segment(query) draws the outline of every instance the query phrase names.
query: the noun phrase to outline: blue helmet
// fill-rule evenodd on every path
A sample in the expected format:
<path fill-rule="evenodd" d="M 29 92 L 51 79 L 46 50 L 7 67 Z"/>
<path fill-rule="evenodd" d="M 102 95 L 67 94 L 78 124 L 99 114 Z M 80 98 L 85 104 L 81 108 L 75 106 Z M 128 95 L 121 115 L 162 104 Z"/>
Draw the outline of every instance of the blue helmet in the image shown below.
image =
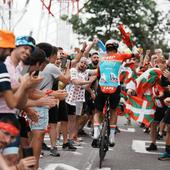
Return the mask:
<path fill-rule="evenodd" d="M 28 46 L 32 47 L 33 51 L 34 50 L 36 43 L 34 39 L 35 38 L 33 38 L 30 36 L 20 36 L 16 38 L 16 47 L 21 46 Z"/>

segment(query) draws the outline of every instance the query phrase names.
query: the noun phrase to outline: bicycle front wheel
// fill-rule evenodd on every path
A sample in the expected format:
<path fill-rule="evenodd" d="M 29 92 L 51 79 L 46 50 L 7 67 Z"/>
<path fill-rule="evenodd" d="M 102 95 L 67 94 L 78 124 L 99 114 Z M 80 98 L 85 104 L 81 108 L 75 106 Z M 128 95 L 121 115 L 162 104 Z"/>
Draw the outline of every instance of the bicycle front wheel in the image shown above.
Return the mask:
<path fill-rule="evenodd" d="M 109 140 L 108 142 L 107 131 L 107 126 L 108 128 L 106 121 L 104 121 L 103 124 L 100 137 L 100 141 L 98 142 L 100 142 L 99 153 L 99 160 L 100 158 L 99 163 L 99 168 L 103 167 L 102 166 L 102 161 L 103 161 L 107 151 L 108 151 L 108 144 Z"/>

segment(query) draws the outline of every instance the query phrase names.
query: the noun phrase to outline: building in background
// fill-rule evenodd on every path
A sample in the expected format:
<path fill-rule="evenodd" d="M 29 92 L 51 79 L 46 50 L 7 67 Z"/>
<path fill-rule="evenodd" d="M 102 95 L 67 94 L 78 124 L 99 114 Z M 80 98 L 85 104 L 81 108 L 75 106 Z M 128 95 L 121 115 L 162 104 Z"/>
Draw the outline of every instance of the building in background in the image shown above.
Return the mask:
<path fill-rule="evenodd" d="M 62 46 L 65 50 L 70 50 L 78 45 L 78 36 L 74 34 L 72 30 L 72 26 L 65 21 L 61 20 L 60 17 L 64 14 L 69 16 L 72 14 L 78 14 L 79 10 L 83 7 L 83 4 L 88 0 L 0 0 L 0 28 L 8 29 L 14 32 L 16 36 L 22 35 L 26 35 L 30 34 L 35 38 L 37 42 L 45 41 L 57 46 Z M 160 11 L 164 11 L 165 15 L 169 9 L 170 11 L 170 2 L 167 0 L 154 0 L 157 2 L 158 6 L 157 6 Z M 170 33 L 167 29 L 167 42 L 170 46 Z"/>
<path fill-rule="evenodd" d="M 71 25 L 65 21 L 61 20 L 60 17 L 65 14 L 69 16 L 72 14 L 78 13 L 79 5 L 81 6 L 84 4 L 82 3 L 79 4 L 79 0 L 0 0 L 0 26 L 2 29 L 6 29 L 10 30 L 14 32 L 16 36 L 23 35 L 31 35 L 35 38 L 38 43 L 44 41 L 54 44 L 52 45 L 60 46 L 67 50 L 69 50 L 78 45 L 77 35 L 73 33 Z"/>

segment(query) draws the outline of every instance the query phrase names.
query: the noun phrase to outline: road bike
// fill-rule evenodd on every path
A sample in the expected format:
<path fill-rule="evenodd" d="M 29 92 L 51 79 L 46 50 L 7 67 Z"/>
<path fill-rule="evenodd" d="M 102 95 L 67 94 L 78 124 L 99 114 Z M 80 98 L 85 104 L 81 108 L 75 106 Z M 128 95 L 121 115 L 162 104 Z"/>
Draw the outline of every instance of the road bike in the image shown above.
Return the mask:
<path fill-rule="evenodd" d="M 108 152 L 109 147 L 109 143 L 110 129 L 110 109 L 109 96 L 106 101 L 106 108 L 104 112 L 104 116 L 103 121 L 102 128 L 100 132 L 99 141 L 99 168 L 103 167 L 102 166 L 102 163 L 105 157 L 107 150 Z"/>

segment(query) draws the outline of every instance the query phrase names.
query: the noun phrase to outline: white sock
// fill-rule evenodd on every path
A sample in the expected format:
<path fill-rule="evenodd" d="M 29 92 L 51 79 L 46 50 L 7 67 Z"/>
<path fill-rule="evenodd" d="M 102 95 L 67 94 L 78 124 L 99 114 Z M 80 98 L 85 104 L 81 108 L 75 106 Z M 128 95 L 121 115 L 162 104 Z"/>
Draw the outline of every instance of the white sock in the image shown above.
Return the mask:
<path fill-rule="evenodd" d="M 100 134 L 100 125 L 94 125 L 94 139 L 98 139 Z"/>
<path fill-rule="evenodd" d="M 110 131 L 109 141 L 111 144 L 115 143 L 115 128 L 111 128 Z"/>

